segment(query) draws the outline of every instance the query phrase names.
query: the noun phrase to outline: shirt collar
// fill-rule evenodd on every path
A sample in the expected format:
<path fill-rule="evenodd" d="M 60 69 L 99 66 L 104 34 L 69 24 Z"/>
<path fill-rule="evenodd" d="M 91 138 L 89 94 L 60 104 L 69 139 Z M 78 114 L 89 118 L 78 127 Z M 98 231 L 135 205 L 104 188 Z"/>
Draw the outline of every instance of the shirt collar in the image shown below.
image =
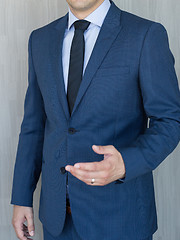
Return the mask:
<path fill-rule="evenodd" d="M 103 3 L 90 14 L 85 18 L 83 19 L 86 20 L 94 24 L 99 26 L 100 27 L 101 27 L 105 17 L 108 11 L 111 4 L 109 0 L 104 0 Z M 68 30 L 69 30 L 73 23 L 77 20 L 79 20 L 71 11 L 68 5 L 69 16 L 68 21 Z"/>

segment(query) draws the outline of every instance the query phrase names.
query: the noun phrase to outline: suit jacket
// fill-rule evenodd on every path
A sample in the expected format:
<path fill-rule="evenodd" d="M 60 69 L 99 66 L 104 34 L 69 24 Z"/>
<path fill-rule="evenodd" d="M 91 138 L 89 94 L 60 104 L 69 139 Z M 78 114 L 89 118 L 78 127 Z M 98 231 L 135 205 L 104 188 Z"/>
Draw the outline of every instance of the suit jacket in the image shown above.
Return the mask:
<path fill-rule="evenodd" d="M 33 194 L 40 175 L 42 181 L 39 206 L 39 219 L 53 236 L 60 234 L 63 228 L 66 211 L 66 179 L 68 174 L 69 194 L 73 221 L 78 232 L 82 239 L 91 240 L 101 239 L 106 240 L 133 240 L 146 238 L 157 230 L 157 219 L 152 172 L 176 147 L 180 139 L 180 92 L 174 66 L 174 58 L 169 48 L 168 38 L 166 30 L 160 23 L 141 18 L 120 9 L 111 0 L 111 6 L 104 21 L 83 77 L 71 116 L 69 115 L 67 99 L 65 92 L 62 67 L 62 48 L 63 36 L 68 19 L 68 14 L 38 29 L 33 30 L 29 38 L 29 65 L 28 86 L 24 106 L 24 116 L 21 126 L 14 173 L 11 204 L 27 206 L 33 206 Z M 68 164 L 72 165 L 78 162 L 86 162 L 101 161 L 104 156 L 95 153 L 92 149 L 92 144 L 101 145 L 114 145 L 121 154 L 124 160 L 126 169 L 126 176 L 123 183 L 117 180 L 103 186 L 92 186 L 85 183 L 63 169 Z"/>

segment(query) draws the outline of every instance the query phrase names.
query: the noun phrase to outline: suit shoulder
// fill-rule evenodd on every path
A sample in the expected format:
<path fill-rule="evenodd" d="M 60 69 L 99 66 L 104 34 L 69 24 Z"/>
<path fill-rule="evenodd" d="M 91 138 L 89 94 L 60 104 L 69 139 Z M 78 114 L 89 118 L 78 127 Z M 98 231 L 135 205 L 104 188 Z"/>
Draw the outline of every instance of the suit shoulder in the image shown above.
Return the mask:
<path fill-rule="evenodd" d="M 121 20 L 123 25 L 131 29 L 133 32 L 136 31 L 139 33 L 140 32 L 146 32 L 153 26 L 157 26 L 165 30 L 165 27 L 159 22 L 154 21 L 137 15 L 123 10 L 121 10 L 122 14 L 121 15 Z"/>
<path fill-rule="evenodd" d="M 53 28 L 57 23 L 61 22 L 66 15 L 63 16 L 59 18 L 54 20 L 47 24 L 33 30 L 31 31 L 34 32 L 36 34 L 40 34 L 49 32 L 49 30 Z"/>

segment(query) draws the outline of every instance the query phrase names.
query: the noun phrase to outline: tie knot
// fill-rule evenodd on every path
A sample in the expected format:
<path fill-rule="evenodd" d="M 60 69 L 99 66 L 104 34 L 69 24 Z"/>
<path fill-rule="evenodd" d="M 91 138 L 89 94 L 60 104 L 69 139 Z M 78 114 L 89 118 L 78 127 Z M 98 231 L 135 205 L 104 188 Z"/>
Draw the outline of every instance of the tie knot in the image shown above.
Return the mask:
<path fill-rule="evenodd" d="M 89 21 L 85 20 L 78 20 L 74 22 L 74 26 L 76 30 L 77 29 L 85 31 L 88 27 L 90 23 Z"/>

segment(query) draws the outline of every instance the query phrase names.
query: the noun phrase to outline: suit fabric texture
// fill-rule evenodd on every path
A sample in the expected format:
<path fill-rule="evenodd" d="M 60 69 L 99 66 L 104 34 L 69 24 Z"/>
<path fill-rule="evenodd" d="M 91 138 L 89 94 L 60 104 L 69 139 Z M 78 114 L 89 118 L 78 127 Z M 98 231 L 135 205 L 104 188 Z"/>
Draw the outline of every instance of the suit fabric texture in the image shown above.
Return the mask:
<path fill-rule="evenodd" d="M 69 114 L 66 94 L 64 88 L 62 65 L 62 45 L 63 37 L 68 18 L 68 14 L 40 28 L 33 30 L 29 38 L 29 63 L 28 86 L 24 107 L 24 116 L 21 126 L 14 173 L 11 203 L 24 206 L 33 206 L 33 194 L 41 173 L 41 189 L 39 207 L 39 219 L 51 235 L 55 237 L 62 232 L 66 214 L 66 179 L 68 174 L 69 195 L 73 221 L 80 238 L 88 240 L 95 240 L 99 239 L 108 240 L 135 240 L 144 239 L 153 234 L 158 228 L 152 171 L 175 149 L 180 139 L 180 93 L 177 78 L 174 67 L 174 58 L 169 47 L 167 31 L 162 24 L 139 17 L 120 9 L 111 0 L 111 6 L 105 18 L 83 77 L 71 116 Z M 86 184 L 67 172 L 59 170 L 68 164 L 72 165 L 78 162 L 91 162 L 103 160 L 103 155 L 96 154 L 92 149 L 92 144 L 99 145 L 112 145 L 120 151 L 124 160 L 126 169 L 126 176 L 123 183 L 117 180 L 103 186 L 94 186 Z"/>
<path fill-rule="evenodd" d="M 83 240 L 79 235 L 77 232 L 72 220 L 72 216 L 68 214 L 66 214 L 66 217 L 64 226 L 62 231 L 59 236 L 53 237 L 48 231 L 45 227 L 43 224 L 43 239 L 46 240 Z M 151 236 L 145 239 L 138 239 L 141 240 L 153 240 L 153 237 Z M 119 236 L 117 240 L 121 240 L 121 236 Z"/>

